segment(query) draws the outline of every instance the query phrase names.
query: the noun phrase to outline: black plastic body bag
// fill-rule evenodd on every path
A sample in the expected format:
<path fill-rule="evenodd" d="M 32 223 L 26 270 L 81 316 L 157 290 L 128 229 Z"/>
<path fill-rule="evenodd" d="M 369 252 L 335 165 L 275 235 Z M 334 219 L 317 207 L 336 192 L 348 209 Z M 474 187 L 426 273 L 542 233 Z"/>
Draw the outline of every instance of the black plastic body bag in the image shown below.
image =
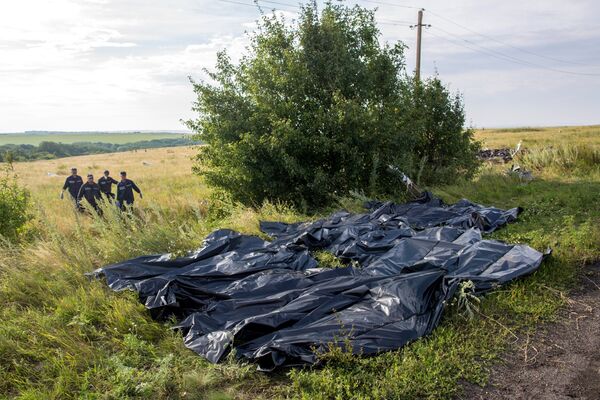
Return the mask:
<path fill-rule="evenodd" d="M 295 224 L 262 221 L 261 229 L 275 239 L 271 242 L 229 230 L 217 230 L 206 238 L 202 247 L 184 257 L 172 259 L 169 254 L 144 256 L 98 269 L 93 275 L 105 277 L 108 284 L 114 290 L 134 289 L 155 318 L 174 316 L 180 321 L 175 328 L 183 330 L 186 346 L 212 362 L 218 362 L 234 347 L 238 356 L 258 363 L 262 370 L 271 370 L 283 366 L 314 364 L 318 354 L 332 345 L 351 346 L 353 353 L 368 355 L 395 349 L 432 331 L 438 323 L 446 303 L 452 296 L 460 282 L 472 280 L 477 291 L 485 291 L 532 272 L 539 267 L 544 255 L 527 246 L 482 239 L 481 232 L 490 232 L 516 219 L 521 209 L 502 210 L 479 205 L 463 200 L 448 206 L 427 192 L 419 199 L 405 204 L 371 202 L 366 205 L 370 212 L 364 214 L 336 213 L 325 220 Z M 328 251 L 352 265 L 345 268 L 320 268 L 310 253 L 313 249 Z"/>

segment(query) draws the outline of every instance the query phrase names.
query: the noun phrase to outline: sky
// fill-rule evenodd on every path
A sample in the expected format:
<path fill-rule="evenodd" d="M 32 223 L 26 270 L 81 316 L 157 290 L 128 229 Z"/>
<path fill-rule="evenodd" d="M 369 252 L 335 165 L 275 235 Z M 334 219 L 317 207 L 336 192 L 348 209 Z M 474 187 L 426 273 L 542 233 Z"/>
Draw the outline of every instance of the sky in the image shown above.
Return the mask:
<path fill-rule="evenodd" d="M 0 15 L 0 133 L 36 130 L 87 131 L 108 130 L 185 130 L 182 121 L 195 116 L 191 110 L 194 95 L 188 76 L 198 80 L 206 78 L 203 68 L 214 68 L 217 51 L 226 49 L 235 61 L 245 52 L 248 38 L 261 14 L 253 0 L 18 0 L 3 3 Z M 347 0 L 346 4 L 358 4 L 373 9 L 380 24 L 382 42 L 402 41 L 408 46 L 406 56 L 408 71 L 414 70 L 416 33 L 409 25 L 416 22 L 418 8 L 424 8 L 424 23 L 432 25 L 423 32 L 422 77 L 437 73 L 451 89 L 463 94 L 468 124 L 474 127 L 544 126 L 600 124 L 600 2 L 591 0 L 487 0 L 401 0 Z M 292 20 L 297 16 L 299 2 L 292 0 L 258 0 L 264 14 L 279 13 Z"/>

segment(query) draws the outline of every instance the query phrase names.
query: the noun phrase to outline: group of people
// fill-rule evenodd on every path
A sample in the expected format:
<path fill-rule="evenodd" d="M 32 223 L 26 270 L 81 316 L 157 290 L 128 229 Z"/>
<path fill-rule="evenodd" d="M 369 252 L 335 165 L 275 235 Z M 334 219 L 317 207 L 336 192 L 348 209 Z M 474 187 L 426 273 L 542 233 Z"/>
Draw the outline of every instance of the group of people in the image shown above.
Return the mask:
<path fill-rule="evenodd" d="M 66 178 L 64 185 L 60 194 L 60 198 L 64 199 L 64 190 L 68 191 L 78 210 L 83 211 L 81 200 L 85 199 L 98 213 L 102 213 L 99 204 L 103 198 L 112 203 L 114 201 L 117 206 L 122 210 L 132 206 L 134 202 L 134 191 L 138 193 L 141 199 L 143 198 L 141 190 L 138 187 L 132 180 L 128 179 L 126 171 L 120 172 L 121 181 L 118 181 L 111 177 L 109 171 L 105 170 L 103 175 L 96 183 L 92 174 L 87 174 L 87 180 L 84 184 L 82 177 L 77 174 L 77 168 L 72 168 L 70 176 Z M 112 185 L 116 185 L 116 197 L 112 190 Z"/>

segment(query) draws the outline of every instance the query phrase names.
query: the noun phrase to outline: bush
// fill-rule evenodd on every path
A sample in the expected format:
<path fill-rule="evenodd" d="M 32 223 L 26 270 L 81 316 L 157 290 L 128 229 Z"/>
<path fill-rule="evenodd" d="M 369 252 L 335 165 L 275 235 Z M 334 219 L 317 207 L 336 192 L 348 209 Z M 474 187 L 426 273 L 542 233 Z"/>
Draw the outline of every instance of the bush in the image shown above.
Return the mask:
<path fill-rule="evenodd" d="M 425 167 L 414 176 L 427 183 L 451 183 L 457 176 L 466 177 L 471 177 L 478 167 L 478 161 L 476 155 L 480 148 L 480 143 L 473 140 L 473 130 L 463 128 L 465 123 L 465 116 L 462 99 L 458 94 L 453 96 L 443 85 L 439 79 L 435 77 L 423 83 L 407 86 L 412 103 L 406 106 L 407 111 L 412 104 L 413 111 L 410 113 L 412 133 L 418 137 L 413 152 Z"/>
<path fill-rule="evenodd" d="M 219 54 L 215 72 L 208 72 L 212 82 L 192 82 L 198 98 L 193 109 L 199 113 L 199 119 L 188 121 L 188 126 L 197 133 L 197 138 L 207 144 L 200 149 L 195 170 L 211 184 L 227 191 L 238 201 L 259 204 L 264 200 L 281 200 L 312 208 L 326 204 L 335 197 L 357 190 L 372 195 L 396 195 L 403 189 L 399 175 L 389 165 L 413 175 L 425 170 L 430 172 L 422 175 L 430 182 L 443 176 L 453 178 L 471 174 L 475 166 L 475 154 L 470 131 L 463 130 L 464 114 L 460 97 L 452 97 L 437 78 L 416 83 L 405 74 L 403 44 L 381 45 L 373 11 L 356 6 L 352 7 L 327 3 L 319 16 L 315 3 L 302 7 L 298 22 L 290 23 L 282 18 L 265 16 L 252 36 L 248 55 L 235 65 L 224 51 Z"/>
<path fill-rule="evenodd" d="M 25 189 L 20 187 L 17 183 L 15 177 L 10 175 L 7 169 L 0 178 L 0 238 L 7 239 L 13 241 L 19 238 L 31 216 L 29 211 L 30 201 L 29 192 Z"/>

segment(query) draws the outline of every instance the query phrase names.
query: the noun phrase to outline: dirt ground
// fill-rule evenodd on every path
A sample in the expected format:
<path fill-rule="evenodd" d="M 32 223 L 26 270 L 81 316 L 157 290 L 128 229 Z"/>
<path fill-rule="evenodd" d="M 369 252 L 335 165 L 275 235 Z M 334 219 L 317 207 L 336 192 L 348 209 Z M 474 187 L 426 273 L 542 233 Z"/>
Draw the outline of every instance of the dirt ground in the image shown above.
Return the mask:
<path fill-rule="evenodd" d="M 532 336 L 524 335 L 514 346 L 514 350 L 506 354 L 503 363 L 493 369 L 489 385 L 483 388 L 473 385 L 469 385 L 461 399 L 542 399 L 546 400 L 563 399 L 600 399 L 600 263 L 585 267 L 580 286 L 569 298 L 568 305 L 557 322 L 542 327 Z"/>

